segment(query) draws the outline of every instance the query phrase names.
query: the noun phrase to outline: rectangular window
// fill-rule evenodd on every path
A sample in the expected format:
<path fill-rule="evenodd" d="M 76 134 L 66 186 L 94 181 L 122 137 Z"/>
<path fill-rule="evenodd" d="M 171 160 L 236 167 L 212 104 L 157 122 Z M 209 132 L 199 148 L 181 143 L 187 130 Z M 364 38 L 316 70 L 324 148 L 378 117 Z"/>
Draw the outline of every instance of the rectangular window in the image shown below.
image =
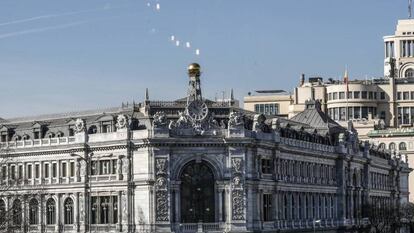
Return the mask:
<path fill-rule="evenodd" d="M 385 100 L 385 92 L 380 92 L 380 98 L 381 100 Z"/>
<path fill-rule="evenodd" d="M 368 119 L 368 107 L 362 107 L 361 114 L 361 118 Z"/>
<path fill-rule="evenodd" d="M 54 163 L 52 165 L 52 177 L 55 178 L 57 177 L 57 165 L 58 164 Z"/>
<path fill-rule="evenodd" d="M 367 91 L 362 91 L 361 98 L 363 99 L 367 99 Z"/>
<path fill-rule="evenodd" d="M 360 97 L 360 92 L 358 91 L 354 91 L 354 99 L 359 99 Z"/>
<path fill-rule="evenodd" d="M 44 165 L 44 176 L 45 178 L 49 178 L 49 164 L 47 163 L 45 164 Z"/>
<path fill-rule="evenodd" d="M 34 139 L 40 139 L 40 133 L 38 132 L 34 132 Z"/>
<path fill-rule="evenodd" d="M 333 100 L 336 100 L 337 98 L 337 92 L 334 92 L 333 95 Z"/>
<path fill-rule="evenodd" d="M 348 119 L 353 119 L 353 107 L 348 107 Z"/>
<path fill-rule="evenodd" d="M 403 100 L 409 100 L 409 92 L 403 92 Z"/>
<path fill-rule="evenodd" d="M 1 142 L 6 142 L 7 140 L 7 134 L 2 134 L 1 137 Z"/>
<path fill-rule="evenodd" d="M 116 174 L 117 168 L 117 160 L 112 160 L 112 174 Z"/>
<path fill-rule="evenodd" d="M 110 174 L 110 160 L 103 160 L 98 162 L 100 162 L 100 167 L 99 174 L 102 175 Z"/>
<path fill-rule="evenodd" d="M 398 119 L 397 117 L 398 121 L 398 124 L 401 125 L 402 123 L 402 108 L 399 107 L 397 110 L 398 114 Z"/>
<path fill-rule="evenodd" d="M 35 178 L 40 178 L 40 165 L 39 164 L 35 164 Z"/>
<path fill-rule="evenodd" d="M 402 94 L 401 96 L 401 92 L 397 92 L 397 100 L 401 100 Z"/>
<path fill-rule="evenodd" d="M 27 177 L 28 179 L 32 179 L 32 165 L 30 164 L 28 165 L 27 166 Z"/>
<path fill-rule="evenodd" d="M 350 99 L 352 99 L 352 91 L 349 91 L 348 94 L 347 98 Z"/>
<path fill-rule="evenodd" d="M 414 91 L 411 91 L 410 94 L 410 99 L 413 100 L 414 100 Z"/>
<path fill-rule="evenodd" d="M 328 96 L 328 100 L 332 100 L 332 93 L 329 93 Z"/>
<path fill-rule="evenodd" d="M 377 99 L 377 92 L 372 93 L 374 94 L 373 98 L 376 99 Z"/>
<path fill-rule="evenodd" d="M 70 177 L 74 177 L 75 175 L 75 162 L 71 161 L 73 162 L 70 162 Z"/>
<path fill-rule="evenodd" d="M 370 91 L 368 94 L 368 97 L 369 99 L 373 99 L 373 92 Z"/>
<path fill-rule="evenodd" d="M 61 171 L 61 176 L 63 177 L 67 177 L 67 163 L 66 162 L 62 162 L 61 167 L 62 168 Z"/>
<path fill-rule="evenodd" d="M 108 133 L 112 132 L 112 127 L 110 122 L 107 122 L 103 123 L 102 129 L 102 133 Z"/>
<path fill-rule="evenodd" d="M 263 194 L 263 207 L 262 205 L 263 213 L 263 221 L 272 221 L 272 195 L 270 194 Z"/>
<path fill-rule="evenodd" d="M 354 107 L 354 119 L 360 119 L 361 117 L 360 113 L 361 113 L 360 107 Z"/>
<path fill-rule="evenodd" d="M 345 99 L 345 93 L 343 92 L 339 92 L 339 99 Z"/>
<path fill-rule="evenodd" d="M 11 166 L 11 175 L 10 176 L 12 180 L 15 180 L 16 178 L 16 166 L 12 165 L 14 166 Z"/>
<path fill-rule="evenodd" d="M 410 111 L 409 107 L 403 107 L 403 124 L 410 124 L 410 121 L 409 116 L 410 116 L 409 109 Z"/>
<path fill-rule="evenodd" d="M 21 180 L 23 179 L 23 165 L 19 165 L 18 168 L 18 179 Z"/>
<path fill-rule="evenodd" d="M 262 173 L 265 174 L 272 174 L 272 160 L 270 159 L 263 159 L 261 160 L 262 164 Z"/>
<path fill-rule="evenodd" d="M 344 107 L 340 107 L 339 110 L 340 111 L 339 120 L 346 120 L 346 108 Z"/>

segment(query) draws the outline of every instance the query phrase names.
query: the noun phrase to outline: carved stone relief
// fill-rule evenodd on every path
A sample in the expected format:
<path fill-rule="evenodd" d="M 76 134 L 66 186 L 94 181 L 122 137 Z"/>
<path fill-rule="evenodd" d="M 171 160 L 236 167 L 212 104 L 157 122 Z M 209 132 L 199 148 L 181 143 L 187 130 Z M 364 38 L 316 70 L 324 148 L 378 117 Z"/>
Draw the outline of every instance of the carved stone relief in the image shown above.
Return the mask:
<path fill-rule="evenodd" d="M 231 162 L 232 164 L 232 180 L 231 184 L 232 192 L 232 219 L 235 220 L 243 220 L 245 219 L 244 208 L 245 210 L 244 195 L 243 182 L 244 178 L 243 167 L 243 159 L 241 158 L 232 158 Z"/>
<path fill-rule="evenodd" d="M 84 120 L 79 118 L 79 119 L 76 120 L 75 125 L 75 132 L 78 133 L 85 132 L 85 122 Z"/>
<path fill-rule="evenodd" d="M 123 191 L 121 195 L 122 195 L 122 222 L 125 223 L 127 222 L 128 211 L 127 208 L 127 192 Z"/>
<path fill-rule="evenodd" d="M 168 160 L 165 158 L 157 158 L 155 161 L 155 171 L 156 177 L 155 188 L 155 192 L 156 210 L 157 208 L 156 215 L 156 221 L 169 221 L 169 216 L 168 193 L 168 181 L 167 176 L 168 170 Z"/>
<path fill-rule="evenodd" d="M 117 121 L 116 126 L 117 130 L 119 130 L 127 128 L 128 124 L 128 118 L 124 115 L 122 114 L 117 116 Z"/>
<path fill-rule="evenodd" d="M 81 223 L 85 221 L 85 210 L 84 206 L 85 202 L 84 201 L 84 197 L 82 193 L 80 193 L 79 196 L 79 206 L 80 220 L 79 220 Z"/>

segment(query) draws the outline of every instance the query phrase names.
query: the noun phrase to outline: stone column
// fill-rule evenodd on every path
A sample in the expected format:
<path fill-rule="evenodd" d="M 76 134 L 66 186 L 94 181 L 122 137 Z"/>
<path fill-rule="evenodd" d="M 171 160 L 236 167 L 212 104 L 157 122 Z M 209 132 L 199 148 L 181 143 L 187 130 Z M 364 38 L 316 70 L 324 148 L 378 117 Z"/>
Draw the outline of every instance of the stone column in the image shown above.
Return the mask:
<path fill-rule="evenodd" d="M 223 191 L 222 189 L 218 189 L 217 193 L 218 197 L 218 220 L 219 222 L 223 222 L 223 204 L 222 206 L 223 202 Z"/>
<path fill-rule="evenodd" d="M 181 214 L 180 216 L 181 210 L 181 198 L 180 187 L 179 185 L 181 184 L 176 185 L 178 186 L 175 190 L 175 221 L 176 223 L 180 223 L 181 221 Z"/>

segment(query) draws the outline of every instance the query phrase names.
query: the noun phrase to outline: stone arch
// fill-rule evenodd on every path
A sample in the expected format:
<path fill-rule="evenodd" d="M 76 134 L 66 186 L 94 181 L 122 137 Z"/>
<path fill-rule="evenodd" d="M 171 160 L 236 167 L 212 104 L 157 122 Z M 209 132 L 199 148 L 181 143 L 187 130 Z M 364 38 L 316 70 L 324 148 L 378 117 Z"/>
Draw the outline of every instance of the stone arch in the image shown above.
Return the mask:
<path fill-rule="evenodd" d="M 180 180 L 180 176 L 183 170 L 186 166 L 186 165 L 195 160 L 196 161 L 206 162 L 206 163 L 210 168 L 213 172 L 216 181 L 218 180 L 222 180 L 224 171 L 223 172 L 222 167 L 226 167 L 220 164 L 221 162 L 216 158 L 212 158 L 205 155 L 195 155 L 197 156 L 179 157 L 181 158 L 175 160 L 174 164 L 172 164 L 171 171 L 171 179 L 174 180 Z"/>
<path fill-rule="evenodd" d="M 400 77 L 406 77 L 405 74 L 406 76 L 406 72 L 410 69 L 413 69 L 414 67 L 414 63 L 412 62 L 408 62 L 406 63 L 402 66 L 400 68 L 398 72 L 398 76 Z"/>
<path fill-rule="evenodd" d="M 195 223 L 200 221 L 205 222 L 216 222 L 216 208 L 217 210 L 216 201 L 216 180 L 212 167 L 205 161 L 192 160 L 184 165 L 181 170 L 180 179 L 180 198 L 181 222 L 188 223 Z"/>

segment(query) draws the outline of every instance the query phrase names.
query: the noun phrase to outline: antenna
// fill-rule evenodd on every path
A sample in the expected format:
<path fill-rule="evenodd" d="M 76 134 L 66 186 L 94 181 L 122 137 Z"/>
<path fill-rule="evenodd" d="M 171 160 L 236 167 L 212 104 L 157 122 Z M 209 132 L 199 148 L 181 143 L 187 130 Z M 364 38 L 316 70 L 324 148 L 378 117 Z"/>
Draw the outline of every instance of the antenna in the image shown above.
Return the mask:
<path fill-rule="evenodd" d="M 412 0 L 408 0 L 408 9 L 409 13 L 408 11 L 409 15 L 409 19 L 413 18 L 412 17 Z"/>

